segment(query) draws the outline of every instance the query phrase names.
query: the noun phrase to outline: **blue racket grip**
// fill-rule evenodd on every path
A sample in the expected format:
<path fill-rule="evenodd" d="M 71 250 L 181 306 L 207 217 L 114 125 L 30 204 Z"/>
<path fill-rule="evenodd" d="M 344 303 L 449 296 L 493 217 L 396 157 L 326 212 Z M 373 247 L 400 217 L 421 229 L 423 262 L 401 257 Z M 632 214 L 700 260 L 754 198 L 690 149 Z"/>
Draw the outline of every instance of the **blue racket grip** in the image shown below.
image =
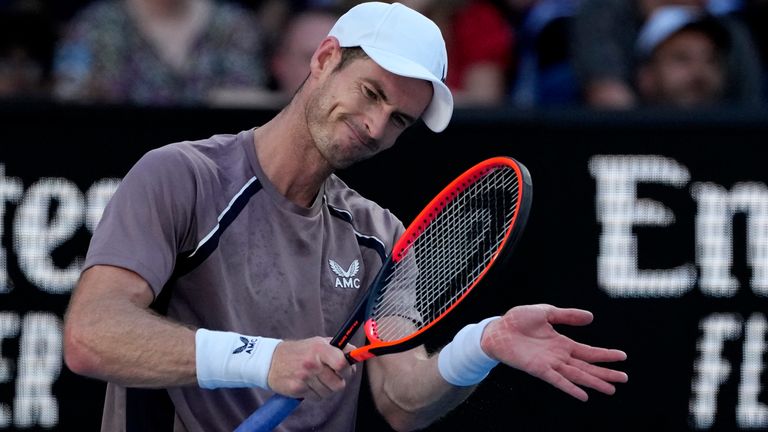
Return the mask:
<path fill-rule="evenodd" d="M 236 428 L 234 432 L 270 432 L 295 410 L 301 402 L 301 399 L 296 399 L 281 395 L 275 394 Z"/>

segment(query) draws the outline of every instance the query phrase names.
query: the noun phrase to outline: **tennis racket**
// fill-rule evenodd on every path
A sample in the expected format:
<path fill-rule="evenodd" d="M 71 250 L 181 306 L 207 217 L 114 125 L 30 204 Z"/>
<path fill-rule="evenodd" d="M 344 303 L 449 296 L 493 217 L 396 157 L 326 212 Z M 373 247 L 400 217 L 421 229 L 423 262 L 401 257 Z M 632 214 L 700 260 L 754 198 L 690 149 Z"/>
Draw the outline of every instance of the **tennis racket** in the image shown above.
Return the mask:
<path fill-rule="evenodd" d="M 409 350 L 422 344 L 435 325 L 462 302 L 494 264 L 505 257 L 523 230 L 530 209 L 532 188 L 530 175 L 523 165 L 509 157 L 495 157 L 475 165 L 450 183 L 418 215 L 395 244 L 384 264 L 348 319 L 330 343 L 341 350 L 362 324 L 369 343 L 345 354 L 351 365 L 376 356 Z M 301 400 L 275 394 L 238 427 L 235 432 L 270 432 L 299 405 Z"/>

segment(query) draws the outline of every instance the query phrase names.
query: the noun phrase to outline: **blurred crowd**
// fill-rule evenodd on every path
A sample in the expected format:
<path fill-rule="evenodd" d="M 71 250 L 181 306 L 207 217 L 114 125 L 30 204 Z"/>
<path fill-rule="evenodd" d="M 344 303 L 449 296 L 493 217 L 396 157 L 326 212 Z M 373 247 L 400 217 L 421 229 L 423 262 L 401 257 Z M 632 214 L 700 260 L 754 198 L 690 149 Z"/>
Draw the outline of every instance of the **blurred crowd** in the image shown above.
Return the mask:
<path fill-rule="evenodd" d="M 400 0 L 433 19 L 443 31 L 449 54 L 448 84 L 459 107 L 520 107 L 587 106 L 599 109 L 626 109 L 645 106 L 692 108 L 715 106 L 757 107 L 768 103 L 768 0 Z M 71 103 L 279 108 L 285 104 L 307 76 L 310 56 L 341 13 L 358 2 L 339 0 L 0 0 L 0 101 L 53 100 Z"/>

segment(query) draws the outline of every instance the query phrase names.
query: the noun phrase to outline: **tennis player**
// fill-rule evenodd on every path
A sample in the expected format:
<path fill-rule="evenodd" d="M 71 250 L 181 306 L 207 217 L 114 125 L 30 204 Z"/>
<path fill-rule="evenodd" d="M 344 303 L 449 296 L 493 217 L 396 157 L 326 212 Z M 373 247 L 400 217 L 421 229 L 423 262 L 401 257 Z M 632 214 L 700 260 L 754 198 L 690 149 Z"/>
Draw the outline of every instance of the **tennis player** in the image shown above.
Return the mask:
<path fill-rule="evenodd" d="M 328 344 L 328 337 L 338 328 L 404 228 L 394 215 L 350 189 L 332 173 L 391 147 L 402 132 L 420 119 L 435 133 L 447 128 L 454 104 L 445 83 L 447 57 L 443 38 L 434 22 L 401 4 L 363 3 L 341 17 L 313 54 L 308 78 L 287 107 L 266 124 L 234 135 L 217 135 L 205 140 L 172 144 L 149 152 L 126 175 L 94 232 L 81 278 L 70 303 L 65 325 L 65 361 L 74 372 L 108 381 L 102 431 L 230 431 L 274 392 L 306 400 L 280 427 L 282 431 L 353 431 L 363 366 L 367 369 L 376 408 L 397 431 L 425 427 L 464 400 L 498 362 L 537 376 L 580 400 L 588 399 L 584 387 L 612 395 L 615 383 L 627 381 L 627 374 L 592 363 L 625 360 L 624 352 L 580 344 L 554 331 L 553 324 L 586 325 L 593 319 L 589 312 L 543 305 L 517 307 L 498 317 L 465 327 L 438 355 L 428 356 L 423 348 L 378 358 L 350 368 L 340 350 Z M 361 345 L 360 333 L 351 344 Z"/>

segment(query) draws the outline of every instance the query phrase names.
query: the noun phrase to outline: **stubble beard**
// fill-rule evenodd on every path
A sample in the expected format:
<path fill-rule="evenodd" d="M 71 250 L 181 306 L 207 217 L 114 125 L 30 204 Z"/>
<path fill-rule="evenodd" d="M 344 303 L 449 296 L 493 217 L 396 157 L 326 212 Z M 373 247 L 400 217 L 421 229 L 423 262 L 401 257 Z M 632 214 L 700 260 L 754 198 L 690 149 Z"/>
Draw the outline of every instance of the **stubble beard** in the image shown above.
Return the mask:
<path fill-rule="evenodd" d="M 333 170 L 338 170 L 350 167 L 356 163 L 373 156 L 352 151 L 334 137 L 334 126 L 344 122 L 345 118 L 343 114 L 333 115 L 333 100 L 327 96 L 327 90 L 324 86 L 311 95 L 306 106 L 305 114 L 310 135 L 316 150 Z"/>

